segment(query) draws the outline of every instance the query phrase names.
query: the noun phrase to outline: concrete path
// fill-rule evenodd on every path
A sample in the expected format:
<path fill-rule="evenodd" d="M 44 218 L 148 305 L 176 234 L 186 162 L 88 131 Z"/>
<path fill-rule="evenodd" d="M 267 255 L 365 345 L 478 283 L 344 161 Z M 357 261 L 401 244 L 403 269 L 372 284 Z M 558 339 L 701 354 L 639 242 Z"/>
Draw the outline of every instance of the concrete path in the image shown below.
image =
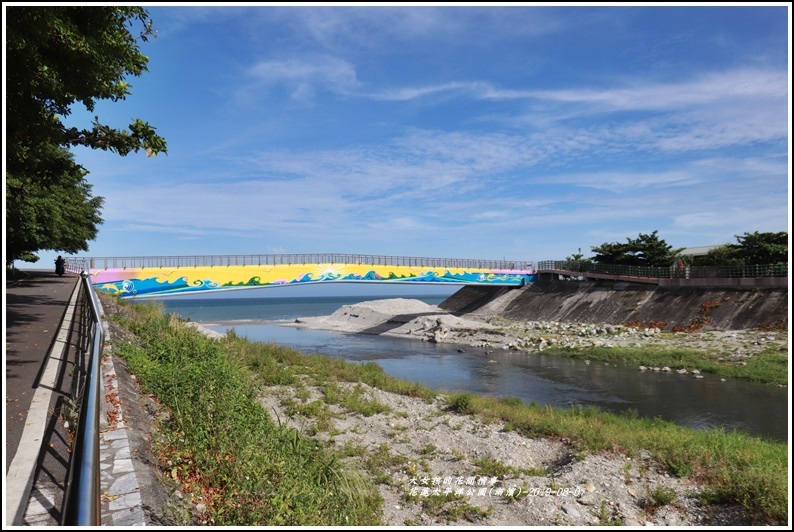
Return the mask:
<path fill-rule="evenodd" d="M 5 369 L 6 477 L 4 488 L 6 526 L 59 526 L 69 470 L 71 437 L 66 425 L 73 406 L 71 401 L 74 369 L 79 347 L 75 316 L 78 311 L 79 277 L 71 272 L 59 278 L 54 272 L 43 270 L 26 270 L 27 279 L 5 285 L 5 348 L 3 361 Z M 117 389 L 112 357 L 106 357 L 103 366 L 103 425 L 100 430 L 101 476 L 101 509 L 103 526 L 132 526 L 145 524 L 138 482 L 132 467 L 126 429 L 121 421 L 109 429 L 107 410 L 121 407 L 107 400 Z M 122 418 L 118 411 L 113 417 Z"/>

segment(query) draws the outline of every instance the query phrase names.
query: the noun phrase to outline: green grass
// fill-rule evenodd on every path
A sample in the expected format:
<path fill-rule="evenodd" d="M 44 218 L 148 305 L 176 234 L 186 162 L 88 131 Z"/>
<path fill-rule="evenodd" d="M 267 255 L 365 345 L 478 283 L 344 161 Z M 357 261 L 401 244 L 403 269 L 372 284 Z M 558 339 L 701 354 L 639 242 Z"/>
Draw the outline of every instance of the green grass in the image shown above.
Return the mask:
<path fill-rule="evenodd" d="M 585 359 L 636 366 L 661 367 L 667 366 L 674 370 L 679 369 L 698 369 L 702 372 L 732 378 L 765 383 L 784 384 L 788 383 L 788 355 L 774 348 L 771 348 L 755 357 L 748 359 L 746 365 L 720 360 L 719 355 L 702 350 L 681 348 L 672 349 L 659 346 L 629 347 L 610 347 L 564 348 L 552 347 L 544 350 L 542 354 L 578 359 Z"/>
<path fill-rule="evenodd" d="M 13 284 L 13 283 L 23 279 L 29 278 L 29 274 L 22 270 L 16 268 L 12 268 L 6 267 L 6 284 Z"/>
<path fill-rule="evenodd" d="M 462 414 L 469 414 L 473 412 L 472 405 L 474 398 L 472 394 L 465 392 L 452 393 L 448 398 L 449 409 L 450 411 Z"/>
<path fill-rule="evenodd" d="M 477 467 L 477 474 L 491 477 L 495 477 L 504 479 L 511 478 L 515 478 L 523 474 L 531 476 L 544 476 L 549 472 L 540 468 L 525 469 L 506 465 L 499 461 L 489 457 L 484 457 L 472 461 L 473 465 Z"/>
<path fill-rule="evenodd" d="M 432 401 L 438 392 L 390 377 L 377 364 L 353 364 L 331 357 L 311 356 L 274 344 L 251 343 L 231 333 L 222 341 L 211 341 L 176 318 L 164 317 L 160 306 L 124 304 L 135 309 L 129 317 L 111 317 L 128 325 L 140 340 L 140 346 L 122 344 L 116 349 L 126 357 L 145 389 L 170 408 L 171 418 L 162 429 L 167 438 L 159 452 L 173 462 L 173 473 L 192 493 L 201 495 L 211 514 L 210 524 L 261 525 L 372 525 L 378 522 L 381 502 L 370 482 L 340 464 L 346 453 L 334 454 L 323 444 L 271 420 L 255 399 L 259 387 L 280 383 L 312 384 L 320 388 L 326 401 L 371 416 L 385 407 L 365 398 L 363 386 L 343 387 L 340 382 L 364 383 L 388 391 Z M 657 419 L 642 419 L 635 415 L 606 413 L 594 408 L 562 409 L 523 403 L 511 398 L 498 399 L 460 393 L 445 395 L 450 410 L 505 423 L 506 428 L 526 436 L 564 438 L 575 443 L 574 452 L 622 451 L 633 457 L 646 450 L 672 474 L 705 483 L 704 501 L 708 503 L 739 503 L 756 523 L 779 525 L 788 521 L 788 446 L 735 432 L 694 430 Z M 363 458 L 372 470 L 397 465 L 416 475 L 425 464 L 405 461 L 383 448 Z M 323 409 L 319 404 L 306 403 L 297 407 L 307 414 L 322 415 Z M 479 467 L 496 469 L 500 464 L 482 462 Z"/>
<path fill-rule="evenodd" d="M 444 493 L 439 491 L 439 493 L 431 493 L 427 495 L 405 493 L 403 497 L 404 502 L 411 503 L 417 503 L 421 505 L 423 512 L 439 523 L 457 522 L 463 519 L 473 523 L 483 518 L 490 516 L 493 512 L 493 507 L 484 508 L 471 505 L 464 496 L 453 493 Z"/>
<path fill-rule="evenodd" d="M 631 414 L 615 414 L 592 408 L 561 409 L 533 404 L 516 406 L 494 398 L 473 396 L 468 411 L 503 421 L 512 429 L 528 437 L 562 437 L 574 441 L 579 449 L 587 451 L 619 450 L 631 456 L 637 456 L 644 449 L 676 476 L 694 478 L 706 484 L 710 502 L 737 503 L 744 506 L 753 519 L 769 524 L 778 524 L 787 522 L 788 480 L 788 445 L 739 433 L 719 430 L 695 430 L 658 419 L 644 419 Z"/>
<path fill-rule="evenodd" d="M 170 411 L 170 417 L 161 428 L 163 439 L 156 448 L 160 457 L 171 462 L 168 473 L 209 508 L 203 520 L 208 525 L 259 526 L 358 526 L 377 526 L 380 522 L 382 501 L 373 484 L 362 475 L 342 465 L 340 457 L 320 442 L 273 421 L 257 401 L 252 371 L 220 343 L 209 339 L 148 305 L 141 305 L 141 321 L 132 321 L 131 328 L 141 345 L 121 344 L 116 351 L 126 358 L 147 393 L 154 394 Z M 321 407 L 305 407 L 319 412 Z"/>

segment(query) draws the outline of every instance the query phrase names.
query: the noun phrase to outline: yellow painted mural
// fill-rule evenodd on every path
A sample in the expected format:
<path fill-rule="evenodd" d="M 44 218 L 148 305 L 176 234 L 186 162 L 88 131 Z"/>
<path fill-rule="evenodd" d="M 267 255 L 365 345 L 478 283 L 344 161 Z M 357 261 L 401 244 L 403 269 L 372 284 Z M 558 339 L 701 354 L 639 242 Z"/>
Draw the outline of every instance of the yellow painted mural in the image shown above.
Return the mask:
<path fill-rule="evenodd" d="M 519 285 L 536 280 L 533 270 L 500 270 L 481 268 L 437 268 L 417 266 L 382 265 L 335 263 L 319 263 L 315 264 L 282 264 L 268 265 L 175 267 L 167 268 L 111 268 L 90 270 L 91 279 L 96 289 L 121 295 L 122 297 L 206 292 L 316 283 L 344 282 L 446 284 Z"/>

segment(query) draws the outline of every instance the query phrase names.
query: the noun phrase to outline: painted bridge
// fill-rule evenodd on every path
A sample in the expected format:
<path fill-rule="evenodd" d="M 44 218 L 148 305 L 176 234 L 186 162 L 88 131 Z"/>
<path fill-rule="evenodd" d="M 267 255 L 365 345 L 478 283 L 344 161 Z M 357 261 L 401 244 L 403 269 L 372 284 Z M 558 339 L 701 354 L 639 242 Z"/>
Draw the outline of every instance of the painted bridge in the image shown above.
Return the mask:
<path fill-rule="evenodd" d="M 537 273 L 531 262 L 521 261 L 463 259 L 340 254 L 273 254 L 257 255 L 127 257 L 97 257 L 91 258 L 67 257 L 67 270 L 78 273 L 84 271 L 88 272 L 95 289 L 128 297 L 162 296 L 322 283 L 456 284 L 463 285 L 520 286 L 537 280 Z"/>

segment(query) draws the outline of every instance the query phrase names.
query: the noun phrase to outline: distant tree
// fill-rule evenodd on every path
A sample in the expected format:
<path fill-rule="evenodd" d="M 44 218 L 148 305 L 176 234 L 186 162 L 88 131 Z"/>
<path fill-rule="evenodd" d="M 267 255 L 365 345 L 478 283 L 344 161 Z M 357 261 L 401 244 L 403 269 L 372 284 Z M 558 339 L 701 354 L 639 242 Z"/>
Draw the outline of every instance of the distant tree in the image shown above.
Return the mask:
<path fill-rule="evenodd" d="M 571 263 L 576 266 L 572 267 L 582 267 L 593 262 L 591 259 L 586 257 L 582 254 L 580 249 L 578 253 L 572 254 L 565 258 L 566 262 Z"/>
<path fill-rule="evenodd" d="M 579 249 L 579 252 L 571 255 L 566 258 L 566 261 L 571 262 L 591 262 L 591 260 L 587 258 L 581 253 L 581 249 Z"/>
<path fill-rule="evenodd" d="M 639 234 L 638 238 L 634 239 L 627 238 L 627 243 L 607 243 L 591 248 L 595 255 L 591 258 L 595 262 L 605 264 L 614 264 L 638 266 L 669 266 L 675 262 L 683 248 L 674 249 L 663 240 L 658 238 L 656 230 L 649 234 Z"/>
<path fill-rule="evenodd" d="M 604 243 L 600 246 L 590 248 L 596 254 L 590 259 L 596 263 L 609 264 L 627 264 L 633 261 L 633 257 L 630 257 L 631 242 L 624 243 Z"/>
<path fill-rule="evenodd" d="M 788 262 L 788 232 L 770 232 L 760 233 L 756 231 L 752 233 L 746 232 L 742 235 L 736 235 L 737 243 L 719 246 L 711 250 L 704 256 L 693 259 L 693 265 L 731 265 L 735 264 L 756 265 L 762 265 Z"/>
<path fill-rule="evenodd" d="M 738 243 L 740 260 L 747 264 L 771 264 L 781 262 L 788 262 L 788 232 L 771 232 L 761 233 L 757 232 L 751 233 L 745 233 L 741 236 L 736 236 Z"/>
<path fill-rule="evenodd" d="M 706 255 L 693 257 L 686 257 L 684 262 L 696 266 L 722 266 L 737 265 L 741 262 L 737 256 L 738 246 L 731 244 L 726 244 L 710 249 Z"/>
<path fill-rule="evenodd" d="M 6 105 L 4 116 L 6 123 L 6 259 L 36 257 L 35 252 L 41 249 L 68 250 L 88 249 L 86 240 L 95 238 L 102 199 L 90 197 L 90 188 L 83 179 L 87 173 L 72 161 L 68 162 L 60 149 L 79 145 L 113 151 L 123 156 L 144 149 L 149 156 L 166 151 L 166 143 L 147 122 L 135 118 L 125 130 L 110 127 L 95 117 L 89 128 L 67 127 L 61 120 L 70 114 L 74 104 L 80 103 L 92 113 L 98 100 L 122 101 L 130 92 L 127 76 L 140 76 L 147 68 L 148 58 L 138 49 L 138 40 L 145 41 L 155 34 L 146 9 L 132 6 L 8 6 L 5 10 L 6 42 Z M 49 225 L 54 220 L 80 225 L 66 230 Z M 67 204 L 71 211 L 64 207 L 50 215 L 45 214 L 45 208 L 56 208 Z M 131 32 L 135 24 L 140 24 L 140 31 L 136 37 Z M 49 238 L 43 235 L 42 230 L 55 231 Z M 56 168 L 69 167 L 64 174 L 58 174 Z"/>

